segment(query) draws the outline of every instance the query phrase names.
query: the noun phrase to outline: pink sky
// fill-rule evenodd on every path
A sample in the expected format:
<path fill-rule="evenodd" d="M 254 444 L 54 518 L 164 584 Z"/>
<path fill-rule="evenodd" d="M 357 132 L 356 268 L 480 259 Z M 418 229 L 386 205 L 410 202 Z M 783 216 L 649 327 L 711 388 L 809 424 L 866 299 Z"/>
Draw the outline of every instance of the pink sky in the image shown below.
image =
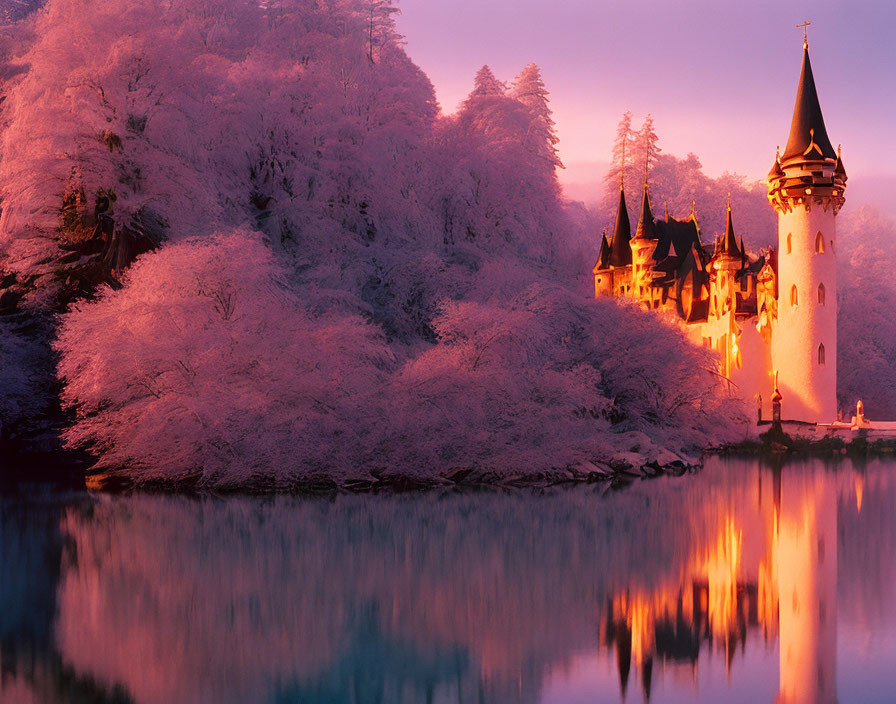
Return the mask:
<path fill-rule="evenodd" d="M 433 80 L 443 111 L 451 113 L 470 90 L 475 69 L 487 62 L 501 79 L 510 80 L 528 61 L 539 63 L 553 101 L 562 157 L 573 174 L 583 172 L 581 162 L 607 162 L 616 124 L 625 109 L 633 110 L 638 125 L 648 111 L 653 114 L 663 151 L 681 156 L 695 151 L 711 177 L 728 170 L 763 179 L 771 164 L 777 145 L 786 142 L 800 66 L 803 33 L 794 26 L 809 18 L 810 52 L 821 102 L 832 143 L 843 143 L 844 162 L 851 176 L 894 175 L 896 168 L 881 156 L 896 153 L 892 116 L 896 103 L 892 72 L 896 62 L 896 43 L 891 40 L 896 8 L 891 2 L 852 2 L 685 0 L 674 2 L 653 0 L 402 0 L 399 27 L 406 36 L 409 54 Z"/>

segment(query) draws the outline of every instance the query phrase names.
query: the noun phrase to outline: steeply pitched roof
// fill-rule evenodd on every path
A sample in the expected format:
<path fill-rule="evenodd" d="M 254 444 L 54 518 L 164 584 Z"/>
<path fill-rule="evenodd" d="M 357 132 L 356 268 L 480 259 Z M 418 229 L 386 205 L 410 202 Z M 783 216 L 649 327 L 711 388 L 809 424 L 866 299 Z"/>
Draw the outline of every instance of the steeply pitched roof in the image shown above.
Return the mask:
<path fill-rule="evenodd" d="M 844 183 L 848 179 L 842 160 L 840 148 L 838 146 L 837 155 L 837 162 L 835 168 L 835 174 L 841 178 Z"/>
<path fill-rule="evenodd" d="M 726 230 L 722 242 L 721 249 L 721 253 L 726 254 L 740 258 L 742 254 L 737 242 L 733 226 L 730 204 L 727 211 L 727 217 Z"/>
<path fill-rule="evenodd" d="M 653 239 L 657 239 L 656 230 L 654 224 L 654 218 L 650 207 L 648 186 L 645 181 L 643 192 L 641 210 L 636 232 L 636 238 Z"/>
<path fill-rule="evenodd" d="M 804 45 L 803 60 L 802 67 L 789 137 L 782 158 L 783 162 L 798 156 L 813 161 L 823 160 L 827 158 L 836 159 L 836 155 L 827 134 L 819 102 L 808 52 L 808 45 Z"/>
<path fill-rule="evenodd" d="M 596 268 L 605 269 L 609 266 L 610 248 L 610 244 L 606 236 L 606 233 L 602 233 L 601 246 L 599 260 Z"/>
<path fill-rule="evenodd" d="M 613 237 L 611 245 L 609 264 L 615 266 L 627 266 L 632 264 L 632 256 L 630 244 L 631 236 L 631 228 L 625 200 L 624 190 L 620 187 L 620 194 Z"/>
<path fill-rule="evenodd" d="M 699 238 L 699 232 L 695 220 L 691 219 L 683 221 L 671 217 L 667 220 L 654 221 L 655 237 L 659 241 L 654 251 L 653 258 L 657 263 L 674 253 L 684 257 L 690 250 L 693 243 L 698 247 L 702 247 Z"/>
<path fill-rule="evenodd" d="M 774 163 L 768 174 L 767 179 L 768 181 L 772 181 L 784 175 L 780 165 L 780 156 L 781 155 L 777 154 Z"/>

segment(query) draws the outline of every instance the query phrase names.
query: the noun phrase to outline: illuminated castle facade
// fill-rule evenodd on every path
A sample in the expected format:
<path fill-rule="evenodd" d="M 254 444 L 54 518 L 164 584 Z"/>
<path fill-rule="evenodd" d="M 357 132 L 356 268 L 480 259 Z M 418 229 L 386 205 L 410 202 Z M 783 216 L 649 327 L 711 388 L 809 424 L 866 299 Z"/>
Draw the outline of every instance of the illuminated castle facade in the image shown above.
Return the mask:
<path fill-rule="evenodd" d="M 711 247 L 703 244 L 695 212 L 686 219 L 654 218 L 645 182 L 639 220 L 633 236 L 622 187 L 612 240 L 603 237 L 599 259 L 594 270 L 595 296 L 628 296 L 640 302 L 645 308 L 661 310 L 682 324 L 694 341 L 719 351 L 722 370 L 737 395 L 757 403 L 762 417 L 771 417 L 773 394 L 782 396 L 782 417 L 786 420 L 829 423 L 837 420 L 836 377 L 837 347 L 836 215 L 844 203 L 846 172 L 827 135 L 809 59 L 808 44 L 804 43 L 802 68 L 789 137 L 783 154 L 778 154 L 768 177 L 768 200 L 779 216 L 778 248 L 755 256 L 736 237 L 729 202 L 726 231 Z"/>

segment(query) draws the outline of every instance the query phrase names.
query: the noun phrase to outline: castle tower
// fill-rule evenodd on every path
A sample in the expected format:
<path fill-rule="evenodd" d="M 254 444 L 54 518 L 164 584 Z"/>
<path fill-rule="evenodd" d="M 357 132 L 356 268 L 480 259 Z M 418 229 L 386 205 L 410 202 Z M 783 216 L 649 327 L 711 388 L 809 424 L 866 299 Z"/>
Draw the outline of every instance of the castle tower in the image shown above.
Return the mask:
<path fill-rule="evenodd" d="M 612 240 L 608 241 L 605 234 L 602 239 L 600 258 L 593 270 L 595 281 L 595 298 L 608 295 L 617 296 L 628 295 L 631 289 L 632 251 L 630 244 L 631 238 L 631 227 L 625 199 L 624 188 L 620 186 L 619 201 Z"/>
<path fill-rule="evenodd" d="M 654 219 L 650 205 L 648 185 L 645 179 L 642 197 L 641 211 L 635 234 L 630 243 L 631 247 L 633 268 L 632 272 L 632 295 L 645 304 L 648 309 L 654 307 L 654 298 L 660 294 L 654 291 L 651 286 L 653 278 L 653 255 L 658 243 Z"/>
<path fill-rule="evenodd" d="M 783 419 L 830 423 L 837 418 L 836 382 L 837 334 L 836 234 L 835 219 L 844 202 L 845 170 L 827 135 L 811 68 L 807 42 L 804 42 L 802 67 L 790 133 L 783 155 L 778 155 L 768 178 L 768 199 L 779 215 L 778 288 L 777 322 L 772 334 L 772 366 L 779 376 L 779 384 L 785 401 L 782 410 Z"/>
<path fill-rule="evenodd" d="M 709 320 L 727 319 L 728 323 L 723 344 L 718 345 L 721 354 L 722 369 L 726 377 L 731 378 L 733 372 L 739 365 L 740 354 L 738 349 L 735 319 L 737 311 L 738 288 L 737 275 L 744 265 L 743 251 L 738 245 L 734 229 L 729 195 L 727 210 L 726 230 L 721 240 L 717 241 L 714 255 L 709 265 L 710 277 L 710 299 Z"/>

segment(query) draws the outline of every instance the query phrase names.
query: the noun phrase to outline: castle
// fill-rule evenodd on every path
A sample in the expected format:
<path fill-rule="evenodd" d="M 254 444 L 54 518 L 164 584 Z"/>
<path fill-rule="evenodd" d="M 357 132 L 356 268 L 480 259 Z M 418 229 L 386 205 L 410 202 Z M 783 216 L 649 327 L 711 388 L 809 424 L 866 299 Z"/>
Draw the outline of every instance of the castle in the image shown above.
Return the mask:
<path fill-rule="evenodd" d="M 736 238 L 729 201 L 725 234 L 710 248 L 702 243 L 695 212 L 685 221 L 672 217 L 654 218 L 645 181 L 639 220 L 633 237 L 622 186 L 612 241 L 603 236 L 599 260 L 594 268 L 595 296 L 630 296 L 646 308 L 661 310 L 681 324 L 693 341 L 718 351 L 722 372 L 730 381 L 734 394 L 757 403 L 759 418 L 769 418 L 775 409 L 785 420 L 832 423 L 839 417 L 836 393 L 837 333 L 836 216 L 843 204 L 847 176 L 838 150 L 834 150 L 827 134 L 815 86 L 806 40 L 790 133 L 783 154 L 778 153 L 768 177 L 768 201 L 778 214 L 778 247 L 755 257 Z"/>

